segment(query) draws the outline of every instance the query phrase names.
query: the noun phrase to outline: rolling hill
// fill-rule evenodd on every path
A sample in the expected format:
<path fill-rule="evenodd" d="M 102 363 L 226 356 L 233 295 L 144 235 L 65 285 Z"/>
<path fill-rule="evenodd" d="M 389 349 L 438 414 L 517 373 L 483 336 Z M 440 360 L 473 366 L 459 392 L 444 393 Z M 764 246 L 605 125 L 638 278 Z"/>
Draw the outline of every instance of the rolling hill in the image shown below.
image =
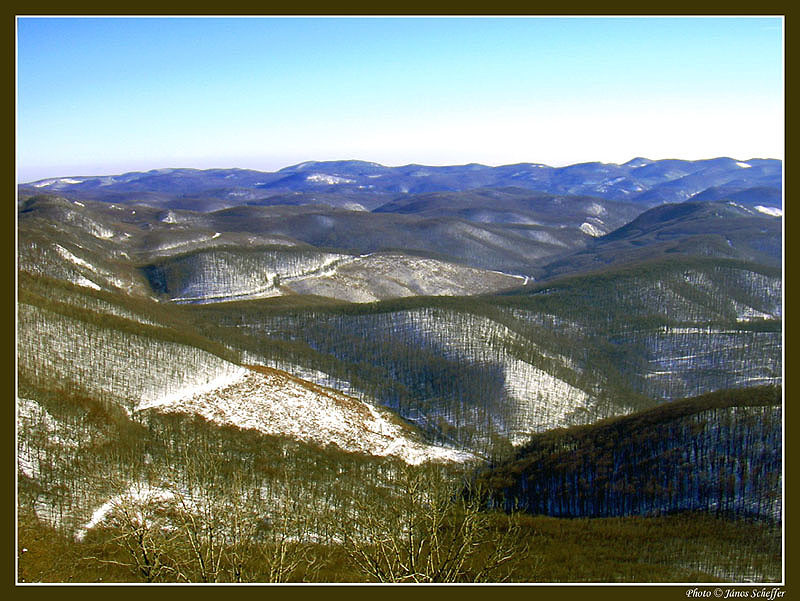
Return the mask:
<path fill-rule="evenodd" d="M 774 531 L 780 523 L 783 371 L 782 165 L 770 160 L 655 161 L 638 158 L 622 165 L 590 163 L 555 168 L 536 164 L 390 167 L 358 161 L 308 162 L 278 171 L 166 169 L 115 176 L 57 177 L 20 186 L 17 210 L 17 430 L 18 496 L 26 534 L 52 529 L 69 550 L 98 546 L 147 580 L 172 578 L 194 562 L 189 549 L 204 549 L 230 568 L 211 575 L 202 564 L 188 579 L 238 578 L 235 558 L 266 544 L 274 552 L 295 544 L 310 575 L 319 560 L 334 574 L 338 561 L 354 574 L 352 548 L 368 539 L 369 516 L 386 515 L 436 482 L 451 503 L 462 482 L 487 483 L 494 496 L 479 508 L 493 533 L 518 531 L 519 517 L 486 513 L 491 508 L 511 511 L 514 498 L 527 513 L 596 520 L 672 514 L 704 528 L 710 515 L 768 542 L 754 557 L 774 558 Z M 185 536 L 144 572 L 125 558 L 120 541 L 134 541 L 145 521 L 152 526 L 139 541 Z M 775 576 L 774 559 L 765 566 L 737 566 L 734 573 Z M 703 556 L 704 574 L 725 574 L 718 555 Z M 688 572 L 660 556 L 657 562 L 675 578 Z M 216 540 L 202 539 L 191 523 L 200 523 Z M 240 518 L 252 528 L 245 537 L 233 528 Z M 614 521 L 612 539 L 628 526 Z M 539 528 L 553 525 L 530 516 Z"/>

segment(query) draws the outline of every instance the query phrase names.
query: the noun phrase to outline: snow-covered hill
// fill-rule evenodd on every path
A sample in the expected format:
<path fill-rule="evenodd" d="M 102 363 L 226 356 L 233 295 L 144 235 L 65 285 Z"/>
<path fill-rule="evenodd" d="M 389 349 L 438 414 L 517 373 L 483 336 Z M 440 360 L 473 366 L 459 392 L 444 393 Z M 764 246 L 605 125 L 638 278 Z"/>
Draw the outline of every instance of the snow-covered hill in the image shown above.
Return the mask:
<path fill-rule="evenodd" d="M 424 443 L 386 409 L 349 396 L 330 388 L 325 388 L 272 368 L 254 366 L 240 369 L 209 386 L 196 389 L 191 388 L 140 404 L 138 410 L 153 409 L 160 411 L 196 414 L 216 423 L 257 430 L 263 434 L 288 436 L 321 446 L 333 444 L 344 450 L 379 456 L 395 456 L 415 465 L 424 461 L 464 461 L 472 458 L 470 454 Z"/>
<path fill-rule="evenodd" d="M 440 296 L 463 296 L 487 293 L 523 285 L 528 281 L 527 277 L 468 267 L 447 262 L 396 253 L 382 253 L 358 257 L 331 266 L 329 270 L 321 273 L 289 279 L 285 283 L 286 287 L 300 294 L 312 294 L 353 302 L 370 302 L 387 299 L 421 295 Z"/>

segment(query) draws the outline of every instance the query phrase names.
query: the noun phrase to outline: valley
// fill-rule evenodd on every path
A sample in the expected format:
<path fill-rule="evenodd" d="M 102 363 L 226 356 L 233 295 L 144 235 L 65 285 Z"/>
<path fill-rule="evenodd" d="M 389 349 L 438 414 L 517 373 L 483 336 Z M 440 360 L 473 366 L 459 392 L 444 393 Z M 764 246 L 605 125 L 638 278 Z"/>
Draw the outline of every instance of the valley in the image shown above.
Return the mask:
<path fill-rule="evenodd" d="M 307 162 L 271 173 L 239 169 L 166 169 L 117 175 L 57 177 L 19 185 L 17 209 L 17 489 L 19 524 L 20 574 L 46 582 L 70 578 L 170 582 L 308 581 L 313 582 L 776 582 L 782 579 L 783 464 L 783 203 L 781 162 L 769 159 L 636 160 L 621 164 L 587 163 L 556 168 L 538 164 L 388 167 L 360 161 Z M 71 568 L 47 557 L 47 537 L 74 560 Z M 595 547 L 600 559 L 591 569 L 576 551 L 580 545 Z M 747 553 L 733 558 L 729 540 L 757 540 Z M 397 539 L 409 535 L 420 542 L 410 556 L 397 550 Z"/>

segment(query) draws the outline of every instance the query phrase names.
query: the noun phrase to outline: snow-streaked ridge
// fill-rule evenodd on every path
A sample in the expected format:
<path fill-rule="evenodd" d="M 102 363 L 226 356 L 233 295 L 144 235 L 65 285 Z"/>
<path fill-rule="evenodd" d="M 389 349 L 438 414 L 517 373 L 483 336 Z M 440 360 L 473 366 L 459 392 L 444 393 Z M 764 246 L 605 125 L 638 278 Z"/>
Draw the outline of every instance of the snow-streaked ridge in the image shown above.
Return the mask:
<path fill-rule="evenodd" d="M 286 372 L 266 367 L 251 367 L 218 379 L 205 386 L 187 388 L 183 392 L 162 397 L 156 402 L 140 404 L 141 409 L 153 407 L 160 411 L 198 414 L 215 423 L 256 430 L 264 434 L 289 436 L 307 442 L 324 446 L 331 443 L 346 451 L 360 452 L 376 456 L 395 456 L 411 464 L 418 464 L 427 461 L 466 461 L 472 457 L 468 453 L 427 444 L 413 439 L 404 427 L 392 420 L 388 411 L 332 389 L 328 389 L 297 378 Z"/>
<path fill-rule="evenodd" d="M 54 248 L 58 253 L 61 257 L 77 265 L 85 268 L 95 272 L 97 271 L 95 267 L 86 261 L 78 257 L 68 250 L 59 244 L 55 244 Z"/>
<path fill-rule="evenodd" d="M 151 397 L 143 396 L 137 407 L 140 410 L 172 404 L 178 402 L 183 398 L 210 393 L 221 388 L 225 388 L 233 385 L 242 380 L 246 375 L 248 370 L 242 367 L 234 368 L 230 371 L 219 375 L 208 381 L 201 382 L 190 385 L 185 388 L 155 398 Z"/>

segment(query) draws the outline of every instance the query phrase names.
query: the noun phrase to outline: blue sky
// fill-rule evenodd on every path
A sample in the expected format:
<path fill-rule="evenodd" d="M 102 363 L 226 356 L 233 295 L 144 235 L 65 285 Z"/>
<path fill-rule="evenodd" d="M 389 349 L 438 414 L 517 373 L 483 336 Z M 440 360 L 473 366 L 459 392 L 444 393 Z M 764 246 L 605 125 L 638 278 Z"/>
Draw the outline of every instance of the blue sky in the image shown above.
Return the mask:
<path fill-rule="evenodd" d="M 302 161 L 359 158 L 389 165 L 535 162 L 557 165 L 586 161 L 624 162 L 635 156 L 696 159 L 715 156 L 783 158 L 783 22 L 777 18 L 18 18 L 17 23 L 17 160 L 19 181 L 58 176 L 101 174 L 166 167 L 238 167 L 272 170 Z"/>

